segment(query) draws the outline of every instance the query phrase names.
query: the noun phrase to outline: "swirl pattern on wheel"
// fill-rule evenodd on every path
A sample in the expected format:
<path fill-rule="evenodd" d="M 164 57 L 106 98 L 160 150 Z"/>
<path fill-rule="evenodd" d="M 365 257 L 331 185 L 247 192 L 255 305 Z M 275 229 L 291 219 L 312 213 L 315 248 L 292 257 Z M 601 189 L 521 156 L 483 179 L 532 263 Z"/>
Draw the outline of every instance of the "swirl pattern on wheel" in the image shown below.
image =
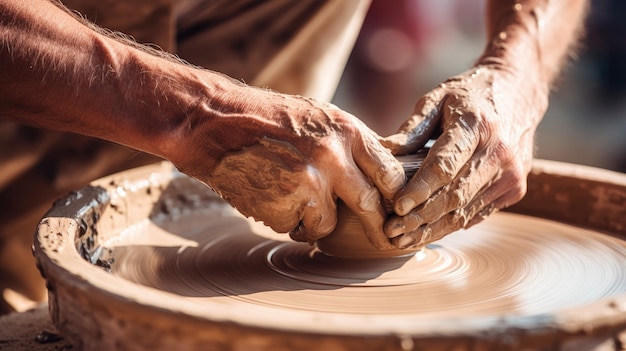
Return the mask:
<path fill-rule="evenodd" d="M 145 221 L 128 229 L 113 242 L 109 243 L 115 259 L 111 273 L 127 280 L 200 303 L 241 304 L 263 305 L 268 308 L 348 314 L 438 317 L 520 315 L 548 313 L 561 308 L 583 305 L 626 292 L 626 244 L 617 238 L 572 226 L 527 216 L 505 213 L 495 214 L 477 226 L 448 236 L 414 255 L 387 259 L 364 260 L 344 259 L 327 256 L 307 244 L 291 242 L 286 236 L 277 234 L 241 218 L 208 212 L 191 214 L 179 221 L 159 223 Z"/>

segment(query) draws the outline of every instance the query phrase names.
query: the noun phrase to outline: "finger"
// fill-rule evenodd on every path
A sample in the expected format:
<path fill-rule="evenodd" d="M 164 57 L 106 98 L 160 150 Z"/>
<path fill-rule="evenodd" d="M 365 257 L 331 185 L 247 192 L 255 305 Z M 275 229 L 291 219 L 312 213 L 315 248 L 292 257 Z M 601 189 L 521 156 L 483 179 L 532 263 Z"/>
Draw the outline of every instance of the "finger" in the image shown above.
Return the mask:
<path fill-rule="evenodd" d="M 495 199 L 488 199 L 483 203 L 487 204 L 480 209 L 468 222 L 464 227 L 466 229 L 471 227 L 481 222 L 494 212 L 505 208 L 518 201 L 521 197 L 519 195 L 521 190 L 517 189 L 512 189 Z"/>
<path fill-rule="evenodd" d="M 424 146 L 433 135 L 439 125 L 441 113 L 440 112 L 441 100 L 443 96 L 443 90 L 437 89 L 426 95 L 419 100 L 417 104 L 414 112 L 400 127 L 396 133 L 380 140 L 381 144 L 390 150 L 395 155 L 402 155 L 412 153 Z"/>
<path fill-rule="evenodd" d="M 451 214 L 447 214 L 434 223 L 422 225 L 418 229 L 392 239 L 391 241 L 394 246 L 398 248 L 404 249 L 412 247 L 421 247 L 438 240 L 458 229 L 456 223 L 454 216 Z"/>
<path fill-rule="evenodd" d="M 397 194 L 394 209 L 396 213 L 401 216 L 405 215 L 432 196 L 436 191 L 453 180 L 461 169 L 472 156 L 478 144 L 478 136 L 471 126 L 465 117 L 459 115 L 445 130 L 433 145 L 420 168 L 406 186 Z"/>
<path fill-rule="evenodd" d="M 516 163 L 505 165 L 499 168 L 504 170 L 503 174 L 497 176 L 493 184 L 482 190 L 480 194 L 475 197 L 475 203 L 468 205 L 472 207 L 479 207 L 482 212 L 483 217 L 479 218 L 476 214 L 468 217 L 470 220 L 464 225 L 465 229 L 470 227 L 486 218 L 491 212 L 484 212 L 482 209 L 493 203 L 495 211 L 509 206 L 519 201 L 525 196 L 527 188 L 527 183 L 526 179 L 528 172 L 523 165 Z"/>
<path fill-rule="evenodd" d="M 399 248 L 406 248 L 414 246 L 423 246 L 441 239 L 449 234 L 464 228 L 467 222 L 466 218 L 472 218 L 481 215 L 487 216 L 498 210 L 493 203 L 485 203 L 479 200 L 473 202 L 465 208 L 450 212 L 441 217 L 437 220 L 431 223 L 423 224 L 413 231 L 409 231 L 403 235 L 395 237 L 391 241 L 393 245 Z"/>
<path fill-rule="evenodd" d="M 500 182 L 492 187 L 487 187 L 481 191 L 480 195 L 464 208 L 449 212 L 436 221 L 429 224 L 423 224 L 412 231 L 407 230 L 405 234 L 392 239 L 392 244 L 400 248 L 423 245 L 436 241 L 451 233 L 461 229 L 466 229 L 482 221 L 492 214 L 505 207 L 510 200 L 517 194 L 519 194 L 519 190 L 513 189 L 506 191 L 504 182 Z"/>
<path fill-rule="evenodd" d="M 354 167 L 349 167 L 342 172 L 343 177 L 339 177 L 335 192 L 340 199 L 352 210 L 359 219 L 362 224 L 368 239 L 373 246 L 380 249 L 391 249 L 395 248 L 389 242 L 383 231 L 383 224 L 386 217 L 386 213 L 382 205 L 381 196 L 377 188 L 370 184 L 355 164 Z"/>
<path fill-rule="evenodd" d="M 492 213 L 502 208 L 505 200 L 509 203 L 517 201 L 525 191 L 517 187 L 512 187 L 510 183 L 504 180 L 507 178 L 500 173 L 500 168 L 497 168 L 492 180 L 486 182 L 484 186 L 473 197 L 469 202 L 455 209 L 448 211 L 452 218 L 457 224 L 456 230 L 463 228 L 468 228 L 477 223 L 488 216 Z M 513 196 L 519 196 L 516 200 Z M 476 222 L 472 223 L 473 219 Z M 481 218 L 479 221 L 477 217 Z"/>
<path fill-rule="evenodd" d="M 403 166 L 397 159 L 374 138 L 366 134 L 361 134 L 361 142 L 353 144 L 352 152 L 354 160 L 359 168 L 376 186 L 385 199 L 392 200 L 395 195 L 405 184 L 406 178 Z"/>
<path fill-rule="evenodd" d="M 289 232 L 289 235 L 292 240 L 299 242 L 310 242 L 305 231 L 303 230 L 304 226 L 303 222 L 301 220 L 298 225 L 293 229 Z"/>
<path fill-rule="evenodd" d="M 312 199 L 306 206 L 304 210 L 303 217 L 298 226 L 293 230 L 290 233 L 291 238 L 297 241 L 301 241 L 310 242 L 315 241 L 331 233 L 334 229 L 337 222 L 336 209 L 336 205 L 332 198 L 324 198 L 322 199 Z"/>
<path fill-rule="evenodd" d="M 385 225 L 385 232 L 390 238 L 415 230 L 420 226 L 426 223 L 431 223 L 437 220 L 445 214 L 466 207 L 483 189 L 488 188 L 499 176 L 500 170 L 497 164 L 495 155 L 485 158 L 486 152 L 481 152 L 480 155 L 475 155 L 463 168 L 459 173 L 457 178 L 434 194 L 427 202 L 401 217 L 395 217 L 387 221 Z"/>

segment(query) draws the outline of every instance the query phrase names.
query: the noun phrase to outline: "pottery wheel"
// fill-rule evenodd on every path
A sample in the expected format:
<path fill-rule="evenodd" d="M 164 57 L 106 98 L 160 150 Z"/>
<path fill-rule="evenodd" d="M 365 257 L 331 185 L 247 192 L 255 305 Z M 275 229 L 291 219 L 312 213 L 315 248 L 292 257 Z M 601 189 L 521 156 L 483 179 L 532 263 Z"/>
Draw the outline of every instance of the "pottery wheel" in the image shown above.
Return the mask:
<path fill-rule="evenodd" d="M 51 319 L 63 334 L 78 350 L 191 350 L 220 349 L 245 350 L 464 350 L 487 349 L 578 350 L 601 344 L 621 345 L 614 334 L 626 328 L 626 213 L 623 206 L 626 195 L 625 175 L 536 160 L 529 178 L 528 195 L 508 213 L 496 213 L 471 229 L 456 232 L 417 252 L 386 258 L 340 258 L 320 241 L 323 252 L 305 243 L 297 243 L 238 213 L 204 185 L 179 173 L 168 163 L 147 166 L 104 178 L 59 200 L 40 222 L 34 242 L 34 252 L 48 288 Z M 349 221 L 340 222 L 330 241 L 338 233 L 360 233 L 349 229 Z M 342 240 L 351 246 L 364 240 Z"/>
<path fill-rule="evenodd" d="M 626 244 L 613 237 L 550 221 L 517 214 L 498 213 L 471 229 L 454 233 L 417 253 L 398 258 L 361 260 L 330 257 L 307 244 L 291 242 L 286 235 L 279 235 L 260 225 L 212 209 L 170 222 L 146 221 L 132 227 L 105 245 L 113 249 L 115 261 L 112 267 L 112 274 L 137 284 L 156 289 L 199 304 L 212 304 L 261 306 L 271 311 L 292 311 L 358 315 L 391 316 L 396 320 L 435 317 L 444 319 L 470 316 L 535 315 L 573 306 L 579 306 L 626 292 Z"/>

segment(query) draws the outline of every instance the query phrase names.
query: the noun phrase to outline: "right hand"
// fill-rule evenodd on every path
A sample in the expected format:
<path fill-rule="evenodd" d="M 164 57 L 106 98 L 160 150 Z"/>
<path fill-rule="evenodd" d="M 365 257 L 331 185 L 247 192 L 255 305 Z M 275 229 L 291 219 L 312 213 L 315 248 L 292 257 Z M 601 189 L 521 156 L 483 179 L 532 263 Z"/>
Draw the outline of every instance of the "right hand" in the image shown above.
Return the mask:
<path fill-rule="evenodd" d="M 420 99 L 413 114 L 401 127 L 398 133 L 387 138 L 382 142 L 396 154 L 408 153 L 422 146 L 429 137 L 437 137 L 418 171 L 394 199 L 394 210 L 397 216 L 391 218 L 386 225 L 386 233 L 398 247 L 423 246 L 459 229 L 468 228 L 481 221 L 494 212 L 513 204 L 521 199 L 526 191 L 526 178 L 531 168 L 535 129 L 547 107 L 548 90 L 539 78 L 533 79 L 530 61 L 526 63 L 529 71 L 520 72 L 504 67 L 489 65 L 479 66 L 463 74 L 449 79 Z"/>

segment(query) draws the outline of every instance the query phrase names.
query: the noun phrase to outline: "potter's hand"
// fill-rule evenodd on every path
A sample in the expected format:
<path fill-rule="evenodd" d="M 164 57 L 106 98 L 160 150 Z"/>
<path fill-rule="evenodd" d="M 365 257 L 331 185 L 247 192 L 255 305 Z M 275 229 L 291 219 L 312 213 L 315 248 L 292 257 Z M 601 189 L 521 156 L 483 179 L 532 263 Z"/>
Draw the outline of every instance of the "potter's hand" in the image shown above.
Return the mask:
<path fill-rule="evenodd" d="M 587 2 L 583 0 L 488 0 L 486 6 L 487 45 L 474 70 L 446 82 L 425 96 L 418 104 L 414 115 L 401 128 L 399 133 L 387 139 L 387 143 L 397 155 L 418 149 L 437 128 L 441 134 L 430 151 L 421 168 L 395 198 L 394 210 L 399 217 L 391 218 L 385 225 L 385 231 L 395 245 L 402 247 L 424 244 L 434 241 L 455 230 L 473 225 L 495 210 L 505 207 L 519 200 L 525 192 L 525 180 L 531 164 L 534 132 L 546 109 L 550 85 L 558 74 L 582 27 Z"/>
<path fill-rule="evenodd" d="M 470 71 L 448 80 L 426 95 L 418 102 L 414 115 L 405 122 L 398 133 L 389 137 L 384 142 L 396 155 L 412 152 L 421 147 L 433 133 L 441 133 L 430 150 L 422 166 L 402 190 L 395 196 L 394 211 L 398 216 L 390 219 L 385 226 L 385 231 L 395 245 L 402 247 L 427 244 L 461 228 L 467 228 L 479 222 L 494 211 L 510 205 L 520 200 L 526 192 L 526 177 L 530 169 L 533 149 L 533 138 L 536 127 L 547 106 L 547 94 L 544 89 L 534 89 L 532 80 L 525 80 L 514 74 L 493 66 L 480 66 Z"/>
<path fill-rule="evenodd" d="M 0 67 L 5 67 L 0 80 L 0 118 L 7 116 L 29 125 L 84 134 L 124 144 L 168 159 L 182 171 L 207 183 L 244 214 L 263 221 L 279 232 L 290 232 L 299 240 L 314 240 L 331 232 L 336 224 L 335 202 L 339 197 L 360 217 L 372 242 L 379 248 L 392 247 L 382 229 L 386 215 L 382 205 L 382 197 L 390 200 L 405 181 L 402 167 L 380 143 L 377 136 L 354 117 L 332 106 L 300 97 L 285 95 L 243 85 L 221 74 L 184 64 L 177 59 L 95 31 L 49 1 L 41 0 L 0 1 Z M 70 105 L 57 103 L 70 95 L 75 97 Z"/>
<path fill-rule="evenodd" d="M 393 248 L 383 231 L 383 225 L 387 215 L 382 205 L 384 196 L 389 202 L 406 181 L 402 166 L 378 140 L 378 136 L 353 116 L 331 105 L 296 96 L 284 95 L 249 87 L 239 87 L 239 94 L 233 94 L 219 108 L 224 112 L 207 124 L 195 115 L 190 123 L 195 126 L 186 139 L 195 143 L 184 150 L 193 154 L 177 164 L 181 170 L 205 182 L 241 212 L 263 222 L 278 232 L 289 232 L 296 241 L 312 241 L 329 234 L 336 225 L 336 199 L 340 199 L 359 216 L 371 242 L 380 249 Z M 203 104 L 200 109 L 212 114 L 211 104 Z M 208 153 L 202 147 L 207 142 L 213 145 Z"/>

